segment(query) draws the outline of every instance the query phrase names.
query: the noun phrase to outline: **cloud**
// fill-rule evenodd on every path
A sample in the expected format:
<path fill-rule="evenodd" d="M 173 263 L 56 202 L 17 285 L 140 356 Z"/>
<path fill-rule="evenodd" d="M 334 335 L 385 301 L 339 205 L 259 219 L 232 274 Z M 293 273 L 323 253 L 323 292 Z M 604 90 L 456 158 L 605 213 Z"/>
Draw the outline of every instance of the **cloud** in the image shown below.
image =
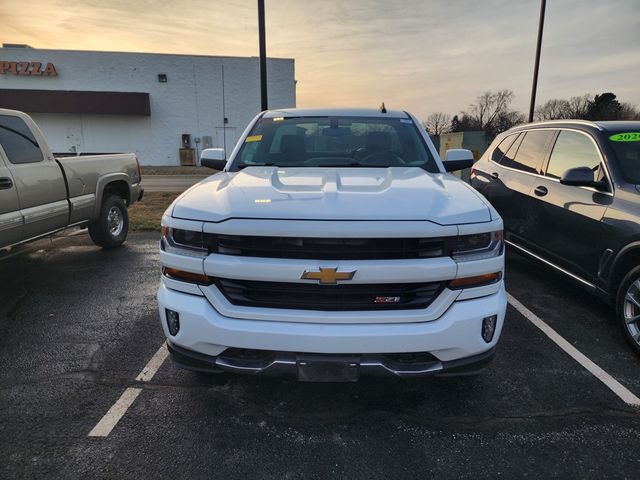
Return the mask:
<path fill-rule="evenodd" d="M 378 0 L 347 2 L 340 0 L 269 0 L 266 5 L 268 55 L 296 59 L 298 106 L 378 106 L 382 100 L 390 107 L 410 110 L 421 117 L 438 110 L 453 113 L 465 109 L 482 91 L 509 88 L 516 93 L 515 107 L 525 111 L 530 93 L 539 3 L 535 1 L 487 0 L 481 3 L 470 0 Z M 40 48 L 54 48 L 252 56 L 257 56 L 257 27 L 255 0 L 175 0 L 171 1 L 89 0 L 1 0 L 0 15 L 4 20 L 2 42 L 27 43 Z M 640 3 L 635 0 L 565 0 L 548 3 L 537 100 L 614 90 L 623 101 L 640 104 L 640 94 L 635 82 L 640 74 L 640 55 L 636 54 L 640 39 Z"/>

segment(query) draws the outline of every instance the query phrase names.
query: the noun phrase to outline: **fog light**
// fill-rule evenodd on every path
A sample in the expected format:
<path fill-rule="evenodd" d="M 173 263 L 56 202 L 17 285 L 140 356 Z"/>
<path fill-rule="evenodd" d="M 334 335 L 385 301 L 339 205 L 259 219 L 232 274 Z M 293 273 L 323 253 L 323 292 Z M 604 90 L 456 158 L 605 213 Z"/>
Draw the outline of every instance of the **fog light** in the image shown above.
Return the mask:
<path fill-rule="evenodd" d="M 493 315 L 488 317 L 483 318 L 481 335 L 485 342 L 489 343 L 492 341 L 495 331 L 497 323 L 497 315 Z"/>
<path fill-rule="evenodd" d="M 168 309 L 165 310 L 166 316 L 166 320 L 169 332 L 173 337 L 178 333 L 180 326 L 179 316 L 178 312 Z"/>

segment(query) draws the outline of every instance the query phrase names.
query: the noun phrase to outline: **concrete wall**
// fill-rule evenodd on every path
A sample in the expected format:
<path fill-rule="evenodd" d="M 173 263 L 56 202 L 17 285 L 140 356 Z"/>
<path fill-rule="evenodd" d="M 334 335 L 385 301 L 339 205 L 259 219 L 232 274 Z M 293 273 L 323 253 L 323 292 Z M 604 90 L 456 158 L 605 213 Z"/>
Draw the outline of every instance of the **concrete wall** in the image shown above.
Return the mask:
<path fill-rule="evenodd" d="M 487 148 L 489 144 L 484 131 L 470 131 L 466 132 L 453 132 L 440 135 L 439 140 L 439 153 L 442 159 L 445 157 L 446 150 L 457 148 L 464 148 L 472 151 L 476 160 L 479 159 Z"/>
<path fill-rule="evenodd" d="M 42 128 L 55 152 L 116 152 L 133 151 L 144 165 L 179 165 L 178 151 L 183 132 L 193 137 L 212 136 L 213 146 L 223 147 L 223 137 L 226 137 L 226 147 L 229 153 L 237 139 L 253 116 L 260 111 L 259 84 L 259 66 L 257 58 L 195 56 L 156 54 L 70 51 L 10 48 L 0 48 L 0 61 L 23 61 L 53 63 L 58 73 L 58 77 L 39 77 L 0 75 L 0 88 L 136 92 L 145 92 L 150 94 L 151 116 L 95 115 L 30 113 Z M 268 59 L 269 108 L 296 107 L 294 61 L 290 59 Z M 228 122 L 225 127 L 223 120 L 223 103 L 222 70 L 224 66 L 224 109 Z M 167 75 L 168 83 L 160 83 L 157 76 L 162 73 Z"/>

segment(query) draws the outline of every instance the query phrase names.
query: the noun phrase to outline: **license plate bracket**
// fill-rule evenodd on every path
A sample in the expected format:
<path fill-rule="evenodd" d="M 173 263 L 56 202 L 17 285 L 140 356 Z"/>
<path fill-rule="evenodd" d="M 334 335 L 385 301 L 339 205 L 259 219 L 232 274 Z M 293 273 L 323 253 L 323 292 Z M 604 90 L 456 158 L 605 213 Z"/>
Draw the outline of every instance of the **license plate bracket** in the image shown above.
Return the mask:
<path fill-rule="evenodd" d="M 359 371 L 360 359 L 356 356 L 338 356 L 334 357 L 305 355 L 297 355 L 297 368 L 298 380 L 304 382 L 356 382 L 359 378 Z"/>

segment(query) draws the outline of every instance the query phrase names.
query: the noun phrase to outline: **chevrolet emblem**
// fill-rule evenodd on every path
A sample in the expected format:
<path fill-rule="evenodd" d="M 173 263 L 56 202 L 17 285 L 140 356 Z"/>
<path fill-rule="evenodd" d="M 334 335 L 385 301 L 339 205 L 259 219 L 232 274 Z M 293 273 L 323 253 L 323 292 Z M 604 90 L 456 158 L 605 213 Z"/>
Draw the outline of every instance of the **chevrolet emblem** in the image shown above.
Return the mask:
<path fill-rule="evenodd" d="M 337 271 L 337 268 L 324 268 L 320 267 L 318 272 L 309 271 L 305 270 L 300 279 L 311 280 L 316 280 L 323 285 L 335 285 L 341 280 L 351 280 L 357 271 L 341 272 Z"/>

